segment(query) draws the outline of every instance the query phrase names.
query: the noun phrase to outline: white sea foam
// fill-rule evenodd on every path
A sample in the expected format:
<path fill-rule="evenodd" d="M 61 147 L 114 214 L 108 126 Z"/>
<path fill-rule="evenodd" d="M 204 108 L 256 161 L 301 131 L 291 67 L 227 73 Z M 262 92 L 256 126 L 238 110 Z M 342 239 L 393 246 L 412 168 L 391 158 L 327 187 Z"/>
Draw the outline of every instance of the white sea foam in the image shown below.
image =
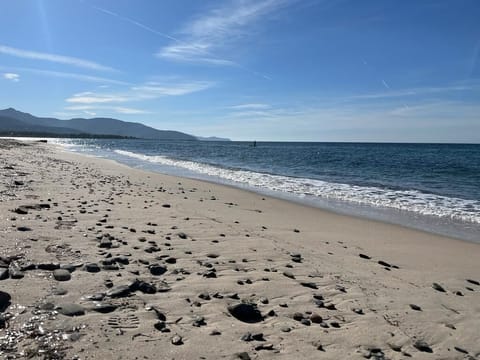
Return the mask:
<path fill-rule="evenodd" d="M 172 159 L 164 156 L 150 156 L 122 150 L 114 150 L 117 154 L 153 163 L 182 168 L 200 174 L 216 177 L 232 182 L 253 187 L 289 193 L 301 196 L 309 195 L 326 199 L 332 199 L 350 202 L 358 204 L 408 211 L 423 215 L 440 217 L 454 220 L 480 224 L 480 202 L 475 200 L 469 200 L 424 193 L 414 190 L 392 190 L 375 187 L 368 187 L 322 181 L 313 179 L 289 177 L 255 172 L 251 171 L 227 169 L 197 162 Z"/>

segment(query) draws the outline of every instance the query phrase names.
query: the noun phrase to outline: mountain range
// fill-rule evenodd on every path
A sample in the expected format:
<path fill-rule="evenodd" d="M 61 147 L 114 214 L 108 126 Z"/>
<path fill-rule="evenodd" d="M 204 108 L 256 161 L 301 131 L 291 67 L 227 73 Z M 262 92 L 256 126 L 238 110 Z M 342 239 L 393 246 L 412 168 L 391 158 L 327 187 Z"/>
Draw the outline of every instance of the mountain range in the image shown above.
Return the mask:
<path fill-rule="evenodd" d="M 198 137 L 177 131 L 167 130 L 159 130 L 139 123 L 129 122 L 111 118 L 75 118 L 68 120 L 62 120 L 54 118 L 38 117 L 11 108 L 0 110 L 0 134 L 18 136 L 26 135 L 31 136 L 39 135 L 37 136 L 94 137 L 122 137 L 163 140 L 206 140 L 227 141 L 230 139 L 218 138 L 215 137 L 205 138 Z"/>

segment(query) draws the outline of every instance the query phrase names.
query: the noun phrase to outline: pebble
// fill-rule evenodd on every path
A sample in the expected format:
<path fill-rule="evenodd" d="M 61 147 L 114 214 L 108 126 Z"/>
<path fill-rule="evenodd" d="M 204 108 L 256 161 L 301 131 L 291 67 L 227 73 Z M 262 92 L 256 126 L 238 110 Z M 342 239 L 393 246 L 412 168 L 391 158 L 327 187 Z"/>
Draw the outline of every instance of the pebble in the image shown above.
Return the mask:
<path fill-rule="evenodd" d="M 359 254 L 359 257 L 363 259 L 371 259 L 371 257 L 365 254 Z"/>
<path fill-rule="evenodd" d="M 176 335 L 171 338 L 171 343 L 174 345 L 181 345 L 183 344 L 183 340 L 181 336 L 177 335 Z"/>
<path fill-rule="evenodd" d="M 295 277 L 292 272 L 288 271 L 284 271 L 283 274 L 286 277 L 293 279 L 295 279 Z"/>
<path fill-rule="evenodd" d="M 58 263 L 40 263 L 36 265 L 36 268 L 41 270 L 52 271 L 60 268 L 60 264 Z"/>
<path fill-rule="evenodd" d="M 417 340 L 413 345 L 416 349 L 422 352 L 434 353 L 433 352 L 433 350 L 431 348 L 425 341 L 421 340 Z"/>
<path fill-rule="evenodd" d="M 434 289 L 440 292 L 446 292 L 446 291 L 441 285 L 437 283 L 433 283 L 432 285 L 433 289 Z"/>
<path fill-rule="evenodd" d="M 64 269 L 57 269 L 53 271 L 53 276 L 55 280 L 60 281 L 68 281 L 71 279 L 71 275 L 69 271 Z"/>
<path fill-rule="evenodd" d="M 150 273 L 153 275 L 158 276 L 162 275 L 167 271 L 167 267 L 164 266 L 159 264 L 153 264 L 149 266 Z"/>
<path fill-rule="evenodd" d="M 73 303 L 64 303 L 66 304 L 61 304 L 57 306 L 56 306 L 55 310 L 61 314 L 65 315 L 66 316 L 80 316 L 85 314 L 85 309 L 80 305 Z"/>
<path fill-rule="evenodd" d="M 226 308 L 232 316 L 239 320 L 243 322 L 250 323 L 256 323 L 262 321 L 263 317 L 258 309 L 256 305 L 252 304 L 244 303 L 239 304 L 231 305 Z"/>
<path fill-rule="evenodd" d="M 313 289 L 318 289 L 317 285 L 315 283 L 311 282 L 300 282 L 300 285 Z"/>
<path fill-rule="evenodd" d="M 109 303 L 101 302 L 97 303 L 96 303 L 92 309 L 93 311 L 101 313 L 109 313 L 115 311 L 118 307 L 117 305 Z"/>
<path fill-rule="evenodd" d="M 0 268 L 0 280 L 3 280 L 8 278 L 9 277 L 9 273 L 8 268 Z"/>
<path fill-rule="evenodd" d="M 411 309 L 418 311 L 422 311 L 421 307 L 417 305 L 413 304 L 410 304 Z"/>
<path fill-rule="evenodd" d="M 129 286 L 125 285 L 119 285 L 121 286 L 117 286 L 110 289 L 105 293 L 106 296 L 114 298 L 125 297 L 129 295 L 131 290 L 130 290 Z"/>
<path fill-rule="evenodd" d="M 10 306 L 11 302 L 11 296 L 9 293 L 2 291 L 0 291 L 0 312 L 3 312 Z"/>
<path fill-rule="evenodd" d="M 84 270 L 88 272 L 95 273 L 100 272 L 101 269 L 100 268 L 98 264 L 94 263 L 88 263 L 84 265 Z"/>

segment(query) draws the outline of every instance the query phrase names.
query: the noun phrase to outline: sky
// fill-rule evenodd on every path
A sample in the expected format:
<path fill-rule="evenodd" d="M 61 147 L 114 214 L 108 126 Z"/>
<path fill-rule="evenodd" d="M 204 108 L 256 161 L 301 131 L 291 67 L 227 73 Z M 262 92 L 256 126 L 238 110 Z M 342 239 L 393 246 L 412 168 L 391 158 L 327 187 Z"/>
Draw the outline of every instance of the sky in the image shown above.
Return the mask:
<path fill-rule="evenodd" d="M 199 136 L 227 137 L 234 140 L 416 142 L 480 142 L 480 0 L 235 0 L 217 1 L 201 0 L 0 0 L 0 108 L 12 107 L 39 116 L 66 119 L 80 117 L 111 117 L 145 124 L 160 129 L 177 130 Z"/>

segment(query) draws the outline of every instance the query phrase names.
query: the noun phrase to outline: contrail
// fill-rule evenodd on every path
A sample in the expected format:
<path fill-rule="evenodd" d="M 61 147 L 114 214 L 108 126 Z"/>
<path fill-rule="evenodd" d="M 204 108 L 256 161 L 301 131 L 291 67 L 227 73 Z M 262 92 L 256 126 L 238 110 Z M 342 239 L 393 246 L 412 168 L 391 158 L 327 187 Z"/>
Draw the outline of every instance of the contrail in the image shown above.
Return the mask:
<path fill-rule="evenodd" d="M 214 59 L 219 60 L 226 60 L 219 58 L 213 54 L 207 51 L 203 48 L 197 47 L 187 42 L 183 41 L 168 34 L 158 31 L 131 18 L 127 17 L 106 9 L 92 5 L 88 5 L 96 10 L 108 15 L 112 16 L 121 20 L 129 23 L 149 32 L 162 37 L 176 42 L 183 45 L 187 45 L 191 46 L 200 52 L 210 56 Z M 268 80 L 272 80 L 269 76 L 256 72 L 234 61 L 227 60 L 232 64 L 256 76 L 258 76 Z"/>
<path fill-rule="evenodd" d="M 390 89 L 390 87 L 386 82 L 386 81 L 382 79 L 382 82 L 386 89 Z"/>

